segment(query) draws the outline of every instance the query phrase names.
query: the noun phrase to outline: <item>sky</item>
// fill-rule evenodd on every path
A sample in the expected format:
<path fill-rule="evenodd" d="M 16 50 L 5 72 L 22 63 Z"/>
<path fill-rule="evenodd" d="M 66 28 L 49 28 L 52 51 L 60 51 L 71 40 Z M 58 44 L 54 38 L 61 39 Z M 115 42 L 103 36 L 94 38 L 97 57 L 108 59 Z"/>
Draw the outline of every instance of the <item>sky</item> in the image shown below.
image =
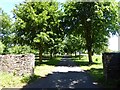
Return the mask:
<path fill-rule="evenodd" d="M 15 6 L 15 4 L 18 4 L 24 1 L 25 0 L 0 0 L 0 6 L 4 11 L 5 12 L 12 18 L 13 17 L 12 12 L 12 10 Z M 110 49 L 114 51 L 118 51 L 118 37 L 116 36 L 111 36 L 111 38 L 109 40 L 109 49 Z M 64 2 L 66 0 L 57 0 L 60 2 Z M 118 1 L 120 0 L 116 0 Z"/>

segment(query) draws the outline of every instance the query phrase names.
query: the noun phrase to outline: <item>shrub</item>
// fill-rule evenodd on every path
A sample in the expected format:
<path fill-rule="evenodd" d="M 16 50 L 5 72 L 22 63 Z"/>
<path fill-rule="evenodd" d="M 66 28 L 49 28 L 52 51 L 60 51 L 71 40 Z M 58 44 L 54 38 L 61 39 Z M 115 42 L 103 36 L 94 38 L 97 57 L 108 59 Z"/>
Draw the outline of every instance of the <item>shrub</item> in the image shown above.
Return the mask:
<path fill-rule="evenodd" d="M 25 45 L 23 46 L 14 46 L 8 49 L 8 52 L 11 54 L 21 54 L 34 53 L 35 51 L 30 48 L 32 47 Z"/>
<path fill-rule="evenodd" d="M 38 79 L 40 77 L 36 75 L 31 76 L 27 75 L 25 76 L 21 79 L 22 84 L 23 83 L 30 83 Z"/>
<path fill-rule="evenodd" d="M 2 54 L 4 50 L 5 46 L 0 40 L 0 54 Z"/>

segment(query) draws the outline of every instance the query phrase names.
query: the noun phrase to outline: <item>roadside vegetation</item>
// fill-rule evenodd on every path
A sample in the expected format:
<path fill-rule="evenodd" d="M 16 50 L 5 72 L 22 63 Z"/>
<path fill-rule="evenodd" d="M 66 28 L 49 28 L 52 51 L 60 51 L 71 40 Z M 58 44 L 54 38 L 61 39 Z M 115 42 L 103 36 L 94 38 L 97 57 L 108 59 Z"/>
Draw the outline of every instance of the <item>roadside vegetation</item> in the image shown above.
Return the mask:
<path fill-rule="evenodd" d="M 59 57 L 53 57 L 52 59 L 48 59 L 44 60 L 43 61 L 40 65 L 38 60 L 35 61 L 34 75 L 32 76 L 24 75 L 26 76 L 17 76 L 11 73 L 1 72 L 0 73 L 0 89 L 4 87 L 18 87 L 16 88 L 21 87 L 38 79 L 39 78 L 45 77 L 49 74 L 53 72 L 52 71 L 54 68 L 56 64 L 58 64 L 61 59 L 60 55 Z"/>
<path fill-rule="evenodd" d="M 89 66 L 88 59 L 87 55 L 80 55 L 80 57 L 78 56 L 74 57 L 73 55 L 72 59 L 73 57 L 73 61 L 76 61 L 74 62 L 84 70 L 86 71 L 93 77 L 94 81 L 95 82 L 99 84 L 101 86 L 107 88 L 113 88 L 118 87 L 118 86 L 120 82 L 120 80 L 110 80 L 106 81 L 104 75 L 103 65 L 102 60 L 102 55 L 94 55 L 92 56 L 93 60 L 94 63 L 93 63 L 90 65 Z"/>
<path fill-rule="evenodd" d="M 68 0 L 64 3 L 60 3 L 56 0 L 49 0 L 52 2 L 39 2 L 39 0 L 36 0 L 36 2 L 29 2 L 29 0 L 26 0 L 23 2 L 15 5 L 12 11 L 13 17 L 14 18 L 10 18 L 10 17 L 0 6 L 0 19 L 2 23 L 1 27 L 0 28 L 0 54 L 25 54 L 32 53 L 36 54 L 36 52 L 39 52 L 39 57 L 35 64 L 35 73 L 36 74 L 31 77 L 30 77 L 26 75 L 23 77 L 15 76 L 12 74 L 4 73 L 0 72 L 0 87 L 17 87 L 35 80 L 40 77 L 44 77 L 53 70 L 55 65 L 58 63 L 61 58 L 62 57 L 53 57 L 53 56 L 58 54 L 60 55 L 64 55 L 65 53 L 70 54 L 72 54 L 80 51 L 81 52 L 87 51 L 88 56 L 81 56 L 73 59 L 79 65 L 85 70 L 89 71 L 90 73 L 95 79 L 97 81 L 104 83 L 103 72 L 102 61 L 101 56 L 92 56 L 92 54 L 97 53 L 102 53 L 108 51 L 108 42 L 111 35 L 116 35 L 118 34 L 119 26 L 119 22 L 120 20 L 118 10 L 118 3 L 114 1 L 116 0 L 111 0 L 111 2 L 81 2 L 75 2 L 78 0 Z M 49 58 L 44 60 L 44 56 L 42 55 L 45 53 L 49 54 Z"/>

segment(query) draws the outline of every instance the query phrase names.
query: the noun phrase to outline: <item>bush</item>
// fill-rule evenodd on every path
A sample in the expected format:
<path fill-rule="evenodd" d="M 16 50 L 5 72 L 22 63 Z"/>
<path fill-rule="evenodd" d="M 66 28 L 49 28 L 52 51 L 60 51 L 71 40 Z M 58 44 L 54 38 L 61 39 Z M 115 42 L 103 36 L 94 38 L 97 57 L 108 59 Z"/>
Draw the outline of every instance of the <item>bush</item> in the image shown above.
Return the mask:
<path fill-rule="evenodd" d="M 4 50 L 5 46 L 0 40 L 0 54 L 2 54 Z"/>
<path fill-rule="evenodd" d="M 30 76 L 29 75 L 27 76 L 28 75 L 24 76 L 21 80 L 22 83 L 30 83 L 38 79 L 40 77 L 36 75 Z"/>
<path fill-rule="evenodd" d="M 32 47 L 25 45 L 23 46 L 14 46 L 8 49 L 8 52 L 11 54 L 21 54 L 34 53 L 35 51 L 30 48 Z"/>

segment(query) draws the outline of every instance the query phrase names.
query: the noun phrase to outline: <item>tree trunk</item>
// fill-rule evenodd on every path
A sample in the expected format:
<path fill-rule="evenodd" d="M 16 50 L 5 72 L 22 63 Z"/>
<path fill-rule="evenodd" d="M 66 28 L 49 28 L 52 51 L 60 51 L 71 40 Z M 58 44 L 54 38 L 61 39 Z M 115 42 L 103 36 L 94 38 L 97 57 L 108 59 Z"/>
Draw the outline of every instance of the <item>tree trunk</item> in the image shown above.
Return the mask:
<path fill-rule="evenodd" d="M 41 64 L 42 60 L 42 47 L 39 47 L 39 61 Z"/>
<path fill-rule="evenodd" d="M 52 55 L 52 49 L 50 52 L 50 58 L 54 57 Z"/>
<path fill-rule="evenodd" d="M 79 53 L 79 61 L 81 59 L 80 56 L 80 50 Z"/>
<path fill-rule="evenodd" d="M 86 42 L 86 47 L 88 51 L 89 64 L 93 63 L 92 62 L 92 39 L 93 35 L 92 33 L 92 29 L 91 25 L 92 27 L 92 22 L 91 21 L 87 22 L 86 21 L 87 17 L 85 17 L 87 16 L 83 17 L 83 21 L 81 22 L 83 22 L 84 30 L 84 35 Z"/>
<path fill-rule="evenodd" d="M 75 58 L 76 56 L 76 50 L 75 52 Z"/>
<path fill-rule="evenodd" d="M 88 49 L 88 52 L 89 64 L 92 64 L 93 60 L 92 62 L 92 50 L 90 49 Z"/>

